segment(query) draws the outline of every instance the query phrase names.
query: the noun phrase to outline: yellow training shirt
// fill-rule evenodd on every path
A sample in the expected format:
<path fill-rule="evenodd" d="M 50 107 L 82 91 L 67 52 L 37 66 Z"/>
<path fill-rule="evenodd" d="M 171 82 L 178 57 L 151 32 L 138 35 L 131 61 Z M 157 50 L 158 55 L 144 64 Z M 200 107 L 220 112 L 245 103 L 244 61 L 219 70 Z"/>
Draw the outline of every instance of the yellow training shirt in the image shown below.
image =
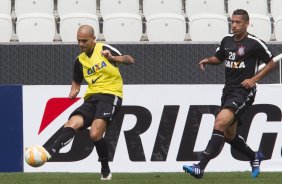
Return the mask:
<path fill-rule="evenodd" d="M 79 61 L 82 65 L 83 69 L 83 75 L 88 84 L 88 87 L 84 95 L 84 99 L 86 99 L 93 94 L 99 93 L 106 94 L 110 94 L 118 96 L 121 98 L 123 97 L 123 81 L 120 73 L 118 67 L 108 61 L 108 59 L 101 54 L 103 45 L 105 44 L 101 43 L 96 43 L 95 47 L 92 54 L 90 58 L 85 54 L 87 53 L 82 53 L 78 56 L 79 60 Z"/>

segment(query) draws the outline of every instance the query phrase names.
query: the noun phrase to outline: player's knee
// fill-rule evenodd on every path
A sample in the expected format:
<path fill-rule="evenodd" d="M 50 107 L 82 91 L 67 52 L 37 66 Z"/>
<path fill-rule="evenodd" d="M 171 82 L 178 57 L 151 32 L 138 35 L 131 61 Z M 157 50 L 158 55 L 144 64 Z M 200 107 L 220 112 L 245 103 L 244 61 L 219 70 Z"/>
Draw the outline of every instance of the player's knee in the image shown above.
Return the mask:
<path fill-rule="evenodd" d="M 217 121 L 214 125 L 214 129 L 217 130 L 222 131 L 220 132 L 225 132 L 226 127 L 225 123 L 221 121 Z"/>
<path fill-rule="evenodd" d="M 80 116 L 73 116 L 65 123 L 64 127 L 70 127 L 76 130 L 77 130 L 83 126 L 83 118 Z"/>
<path fill-rule="evenodd" d="M 64 127 L 73 127 L 73 124 L 69 121 L 67 121 L 64 125 Z"/>
<path fill-rule="evenodd" d="M 81 126 L 80 124 L 76 123 L 72 123 L 68 121 L 68 122 L 65 123 L 64 127 L 68 127 L 72 128 L 77 131 Z"/>
<path fill-rule="evenodd" d="M 217 117 L 214 125 L 214 129 L 217 130 L 224 132 L 225 132 L 225 131 L 229 126 L 229 121 L 228 123 L 225 119 L 224 121 L 224 118 Z"/>
<path fill-rule="evenodd" d="M 90 134 L 90 139 L 94 142 L 98 141 L 99 140 L 103 137 L 103 134 L 99 132 L 97 132 L 91 131 Z"/>

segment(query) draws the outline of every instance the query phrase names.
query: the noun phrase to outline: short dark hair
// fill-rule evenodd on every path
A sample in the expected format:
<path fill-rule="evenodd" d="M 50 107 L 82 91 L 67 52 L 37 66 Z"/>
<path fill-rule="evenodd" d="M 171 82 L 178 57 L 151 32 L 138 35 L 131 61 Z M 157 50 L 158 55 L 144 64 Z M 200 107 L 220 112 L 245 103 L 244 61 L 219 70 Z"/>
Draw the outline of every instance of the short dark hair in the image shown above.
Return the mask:
<path fill-rule="evenodd" d="M 232 15 L 242 15 L 244 20 L 247 21 L 249 21 L 249 15 L 247 11 L 242 9 L 238 9 L 234 10 Z"/>

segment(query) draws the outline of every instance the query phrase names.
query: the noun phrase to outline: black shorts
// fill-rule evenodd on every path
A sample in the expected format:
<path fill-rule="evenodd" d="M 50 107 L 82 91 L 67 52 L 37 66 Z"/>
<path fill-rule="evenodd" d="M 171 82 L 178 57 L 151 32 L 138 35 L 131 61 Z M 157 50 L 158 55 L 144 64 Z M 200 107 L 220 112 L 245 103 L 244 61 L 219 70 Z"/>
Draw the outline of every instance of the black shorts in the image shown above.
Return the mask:
<path fill-rule="evenodd" d="M 223 92 L 221 99 L 221 109 L 228 108 L 230 108 L 234 110 L 235 112 L 235 120 L 249 107 L 253 104 L 255 98 L 256 92 L 256 87 L 253 88 L 249 90 L 247 90 L 243 88 L 238 88 L 224 89 Z"/>
<path fill-rule="evenodd" d="M 107 94 L 94 94 L 86 100 L 84 102 L 81 106 L 74 110 L 69 117 L 69 119 L 74 115 L 78 114 L 83 116 L 84 124 L 82 128 L 80 129 L 84 129 L 90 127 L 94 120 L 97 119 L 102 119 L 106 120 L 107 124 L 109 125 L 118 112 L 122 104 L 122 99 L 119 97 L 113 95 Z"/>

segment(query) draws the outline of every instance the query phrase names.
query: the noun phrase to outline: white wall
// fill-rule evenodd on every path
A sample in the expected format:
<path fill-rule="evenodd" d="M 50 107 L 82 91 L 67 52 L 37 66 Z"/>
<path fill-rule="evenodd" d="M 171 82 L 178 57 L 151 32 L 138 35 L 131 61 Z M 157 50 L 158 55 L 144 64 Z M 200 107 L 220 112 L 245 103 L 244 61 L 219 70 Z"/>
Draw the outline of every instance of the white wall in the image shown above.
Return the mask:
<path fill-rule="evenodd" d="M 152 123 L 147 131 L 140 135 L 144 150 L 146 161 L 140 162 L 134 162 L 129 159 L 124 135 L 124 131 L 130 130 L 135 126 L 136 118 L 132 115 L 126 115 L 124 119 L 115 154 L 114 159 L 110 164 L 112 172 L 181 172 L 183 164 L 191 164 L 195 162 L 180 162 L 176 161 L 177 156 L 188 112 L 191 105 L 220 105 L 220 101 L 222 85 L 124 85 L 124 100 L 123 105 L 128 106 L 141 106 L 147 108 L 152 115 Z M 54 119 L 39 135 L 38 132 L 42 119 L 47 101 L 52 98 L 64 98 L 68 96 L 70 86 L 23 86 L 24 142 L 24 147 L 35 144 L 42 145 L 65 123 L 70 113 L 83 102 L 79 100 Z M 266 115 L 261 112 L 254 117 L 249 133 L 247 141 L 251 148 L 257 151 L 263 133 L 278 133 L 274 147 L 271 159 L 263 162 L 261 168 L 262 171 L 282 171 L 281 144 L 282 146 L 282 124 L 281 120 L 276 122 L 267 122 Z M 164 105 L 179 105 L 179 110 L 174 129 L 169 150 L 166 161 L 154 162 L 150 161 Z M 97 155 L 95 149 L 88 157 L 80 161 L 74 162 L 65 162 L 47 163 L 43 166 L 39 168 L 32 168 L 24 162 L 24 172 L 100 172 L 100 163 L 97 162 Z M 206 171 L 243 171 L 250 170 L 249 162 L 235 160 L 230 153 L 230 146 L 226 144 L 221 154 L 208 165 Z M 282 110 L 282 103 L 281 99 L 282 89 L 282 85 L 259 85 L 256 100 L 254 104 L 273 104 Z M 211 134 L 214 118 L 212 114 L 205 114 L 202 119 L 195 146 L 194 151 L 202 151 L 206 146 Z M 60 150 L 66 153 L 70 150 L 71 144 Z M 83 87 L 80 94 L 81 97 L 86 86 Z"/>

